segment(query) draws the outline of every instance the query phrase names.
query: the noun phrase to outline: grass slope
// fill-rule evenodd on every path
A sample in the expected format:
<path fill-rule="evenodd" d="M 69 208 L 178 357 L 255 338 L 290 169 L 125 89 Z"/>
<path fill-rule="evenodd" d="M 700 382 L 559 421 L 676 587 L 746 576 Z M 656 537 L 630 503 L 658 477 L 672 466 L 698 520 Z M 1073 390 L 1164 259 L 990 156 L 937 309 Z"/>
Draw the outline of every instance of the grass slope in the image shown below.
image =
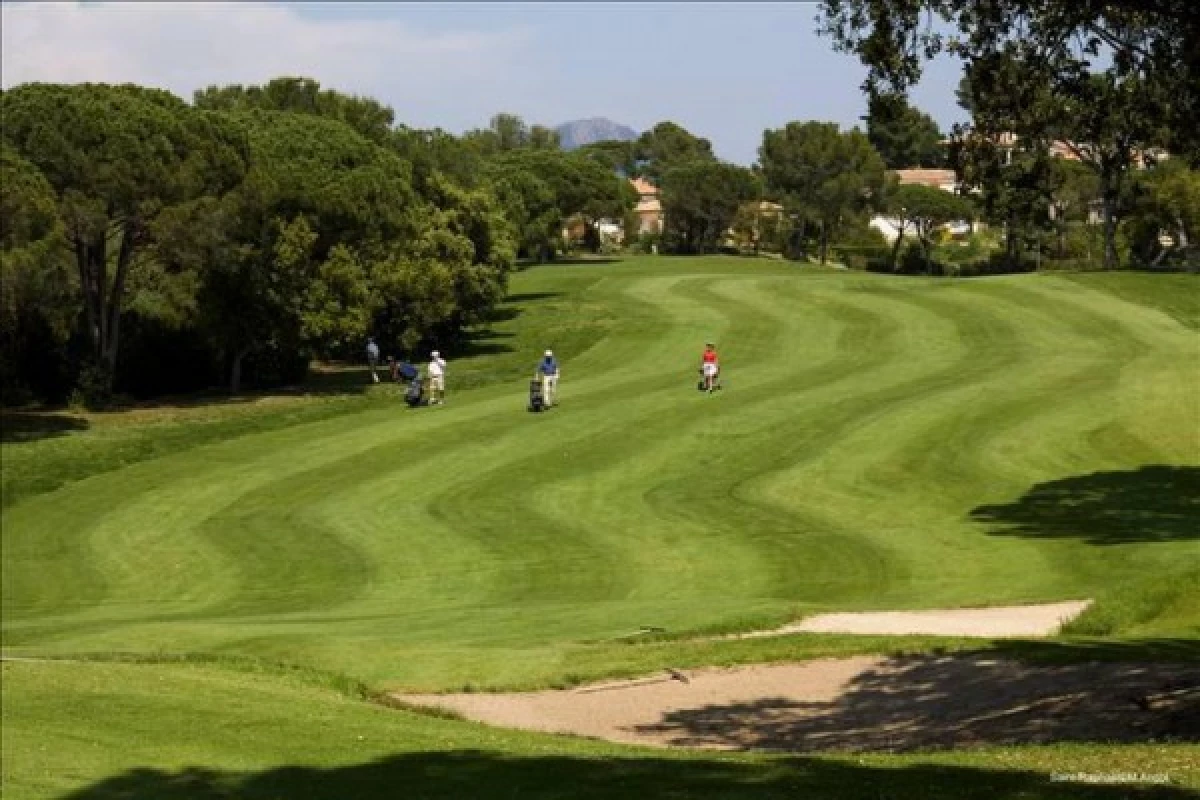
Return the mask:
<path fill-rule="evenodd" d="M 513 298 L 468 358 L 450 363 L 450 405 L 410 412 L 388 391 L 320 404 L 123 428 L 98 423 L 85 432 L 3 445 L 7 506 L 3 513 L 3 645 L 11 653 L 204 652 L 251 655 L 348 673 L 376 685 L 429 689 L 553 682 L 628 660 L 612 641 L 648 625 L 674 633 L 765 625 L 819 610 L 1016 603 L 1096 596 L 1141 577 L 1174 575 L 1200 556 L 1193 520 L 1200 479 L 1200 354 L 1195 331 L 1152 306 L 1155 296 L 1171 307 L 1184 287 L 1142 274 L 1117 293 L 1078 277 L 1025 276 L 969 281 L 936 281 L 817 271 L 747 260 L 645 258 L 617 264 L 544 267 L 516 275 Z M 547 345 L 563 356 L 562 407 L 542 416 L 524 413 L 524 382 Z M 1136 612 L 1139 636 L 1196 636 L 1194 607 L 1162 601 L 1165 616 Z M 697 348 L 708 337 L 720 342 L 727 389 L 712 397 L 694 391 Z"/>
<path fill-rule="evenodd" d="M 776 757 L 653 751 L 570 738 L 518 733 L 364 704 L 309 680 L 196 665 L 164 665 L 8 663 L 1 668 L 5 721 L 2 756 L 4 797 L 14 800 L 108 800 L 134 797 L 161 800 L 322 800 L 393 797 L 415 800 L 445 798 L 721 798 L 725 800 L 816 797 L 838 800 L 889 798 L 1021 800 L 1180 800 L 1196 796 L 1200 785 L 1196 745 L 1011 747 L 916 756 Z M 1056 773 L 1104 776 L 1138 774 L 1170 783 L 1093 785 L 1055 780 Z"/>

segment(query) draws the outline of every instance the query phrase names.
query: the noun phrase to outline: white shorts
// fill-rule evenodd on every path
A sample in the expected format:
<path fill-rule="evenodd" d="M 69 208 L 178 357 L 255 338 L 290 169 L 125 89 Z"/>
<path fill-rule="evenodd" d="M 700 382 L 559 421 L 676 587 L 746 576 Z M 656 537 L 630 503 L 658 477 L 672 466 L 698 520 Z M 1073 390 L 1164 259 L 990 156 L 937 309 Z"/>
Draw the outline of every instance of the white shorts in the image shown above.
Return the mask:
<path fill-rule="evenodd" d="M 435 376 L 430 376 L 430 390 L 444 391 L 445 387 L 444 380 L 444 376 Z"/>
<path fill-rule="evenodd" d="M 718 365 L 714 363 L 705 363 L 703 366 L 703 374 L 707 377 L 715 377 L 718 373 Z"/>

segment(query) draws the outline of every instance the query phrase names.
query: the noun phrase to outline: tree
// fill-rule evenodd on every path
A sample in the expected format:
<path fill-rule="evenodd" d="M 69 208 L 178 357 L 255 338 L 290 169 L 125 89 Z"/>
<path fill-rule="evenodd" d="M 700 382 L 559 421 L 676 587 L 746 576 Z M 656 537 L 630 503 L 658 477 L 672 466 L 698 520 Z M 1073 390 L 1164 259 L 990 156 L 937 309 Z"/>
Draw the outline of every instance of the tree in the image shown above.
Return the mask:
<path fill-rule="evenodd" d="M 1059 176 L 1052 181 L 1053 187 L 1050 198 L 1051 215 L 1058 234 L 1058 258 L 1067 257 L 1067 234 L 1072 224 L 1087 224 L 1090 220 L 1092 209 L 1100 198 L 1099 181 L 1094 171 L 1079 161 L 1059 159 L 1053 164 Z"/>
<path fill-rule="evenodd" d="M 59 369 L 62 360 L 55 357 L 66 343 L 78 310 L 77 283 L 71 279 L 71 261 L 64 230 L 58 214 L 58 198 L 40 170 L 5 144 L 0 142 L 0 313 L 0 337 L 5 344 L 0 350 L 0 388 L 6 399 L 61 393 L 66 387 Z"/>
<path fill-rule="evenodd" d="M 1045 67 L 1030 58 L 1023 44 L 1014 44 L 980 59 L 966 72 L 974 101 L 974 126 L 976 135 L 996 137 L 1012 133 L 1032 146 L 1048 148 L 1052 140 L 1091 168 L 1098 178 L 1104 229 L 1104 265 L 1109 269 L 1117 267 L 1116 232 L 1130 174 L 1138 160 L 1168 138 L 1154 112 L 1162 87 L 1146 83 L 1137 74 L 1121 76 L 1112 71 L 1050 74 Z"/>
<path fill-rule="evenodd" d="M 902 169 L 916 167 L 941 167 L 945 161 L 945 153 L 941 143 L 942 135 L 935 121 L 930 116 L 911 106 L 903 95 L 876 95 L 869 99 L 868 113 L 866 117 L 868 139 L 880 154 L 889 169 Z"/>
<path fill-rule="evenodd" d="M 888 192 L 888 205 L 890 213 L 899 221 L 899 232 L 891 256 L 891 267 L 896 270 L 898 256 L 905 230 L 911 225 L 915 232 L 923 254 L 927 273 L 932 273 L 931 240 L 933 231 L 945 224 L 968 218 L 972 211 L 969 201 L 962 196 L 936 188 L 922 185 L 908 184 L 895 187 Z"/>
<path fill-rule="evenodd" d="M 886 175 L 886 166 L 864 134 L 856 129 L 842 133 L 835 123 L 791 122 L 783 129 L 766 131 L 759 151 L 763 174 L 769 191 L 781 198 L 786 209 L 801 220 L 813 220 L 819 225 L 820 263 L 827 263 L 829 239 L 841 225 L 853 216 L 863 214 L 881 204 Z"/>
<path fill-rule="evenodd" d="M 375 298 L 369 283 L 372 262 L 386 257 L 394 242 L 412 241 L 419 228 L 419 205 L 410 183 L 411 168 L 393 153 L 363 137 L 341 121 L 296 113 L 255 111 L 228 114 L 227 119 L 243 131 L 251 147 L 253 166 L 240 187 L 223 201 L 198 204 L 187 230 L 192 232 L 190 240 L 170 239 L 158 255 L 165 260 L 180 262 L 191 256 L 205 264 L 200 306 L 202 323 L 228 364 L 231 392 L 240 390 L 243 361 L 255 351 L 297 352 L 304 345 L 325 353 L 344 352 L 365 334 Z"/>
<path fill-rule="evenodd" d="M 576 150 L 577 154 L 590 158 L 602 164 L 612 171 L 627 177 L 634 176 L 637 172 L 636 143 L 631 141 L 607 140 L 584 145 Z"/>
<path fill-rule="evenodd" d="M 664 175 L 661 191 L 662 203 L 665 215 L 665 239 L 680 253 L 702 254 L 714 250 L 733 221 L 740 206 L 760 195 L 758 181 L 750 170 L 735 165 L 708 161 L 695 161 L 673 167 Z"/>
<path fill-rule="evenodd" d="M 673 122 L 665 121 L 659 123 L 639 137 L 634 145 L 634 158 L 637 171 L 656 184 L 661 183 L 667 171 L 674 167 L 694 161 L 716 161 L 710 140 L 697 137 Z"/>
<path fill-rule="evenodd" d="M 94 401 L 102 404 L 111 390 L 118 352 L 121 315 L 126 296 L 126 283 L 135 255 L 150 244 L 155 220 L 165 209 L 207 194 L 217 196 L 234 188 L 245 174 L 247 155 L 244 137 L 215 113 L 193 110 L 168 92 L 128 86 L 27 84 L 0 94 L 0 116 L 4 117 L 3 140 L 41 171 L 57 195 L 67 240 L 74 255 L 92 349 Z"/>
<path fill-rule="evenodd" d="M 489 168 L 490 186 L 514 227 L 517 241 L 518 256 L 544 262 L 553 257 L 562 226 L 562 214 L 557 205 L 557 199 L 553 190 L 547 183 L 530 172 L 511 164 L 495 164 Z"/>
<path fill-rule="evenodd" d="M 991 223 L 1003 225 L 1005 236 L 1005 259 L 1010 269 L 1023 268 L 1022 252 L 1027 239 L 1051 226 L 1050 202 L 1064 178 L 1057 159 L 1051 157 L 1046 143 L 1019 139 L 1003 146 L 994 138 L 975 135 L 958 139 L 951 145 L 951 157 L 963 188 L 980 190 L 979 198 L 984 218 Z"/>
<path fill-rule="evenodd" d="M 530 149 L 499 154 L 489 163 L 488 172 L 499 180 L 507 176 L 510 189 L 536 191 L 536 184 L 512 176 L 523 174 L 535 178 L 553 193 L 557 219 L 552 218 L 540 199 L 526 205 L 526 214 L 532 214 L 538 230 L 545 230 L 541 224 L 551 225 L 554 231 L 560 230 L 564 220 L 579 214 L 590 229 L 601 219 L 623 220 L 626 211 L 636 203 L 636 196 L 627 182 L 594 158 L 582 153 Z M 547 239 L 542 245 L 549 247 L 550 243 Z"/>
<path fill-rule="evenodd" d="M 1116 231 L 1129 176 L 1137 161 L 1153 147 L 1166 139 L 1153 116 L 1155 87 L 1148 86 L 1136 75 L 1121 79 L 1110 73 L 1096 73 L 1073 82 L 1070 89 L 1058 98 L 1059 115 L 1055 127 L 1064 136 L 1064 142 L 1081 161 L 1092 168 L 1098 178 L 1104 229 L 1104 265 L 1108 270 L 1118 266 Z"/>
<path fill-rule="evenodd" d="M 412 166 L 414 187 L 421 196 L 428 196 L 434 175 L 439 174 L 448 178 L 460 186 L 473 187 L 482 180 L 484 160 L 476 148 L 464 139 L 452 135 L 440 129 L 422 130 L 401 125 L 392 131 L 386 142 L 387 146 Z"/>
<path fill-rule="evenodd" d="M 955 95 L 956 101 L 960 108 L 972 116 L 974 115 L 975 103 L 970 78 L 965 70 L 955 90 Z"/>
<path fill-rule="evenodd" d="M 363 136 L 378 143 L 383 142 L 391 131 L 394 120 L 394 111 L 372 99 L 346 94 L 332 90 L 321 90 L 319 82 L 310 78 L 285 76 L 273 79 L 264 86 L 233 85 L 222 87 L 213 86 L 194 92 L 192 105 L 201 109 L 223 111 L 247 111 L 252 110 L 287 111 L 336 119 L 346 124 Z"/>
<path fill-rule="evenodd" d="M 1176 263 L 1195 269 L 1200 266 L 1200 171 L 1190 168 L 1179 160 L 1173 159 L 1156 166 L 1140 178 L 1136 200 L 1129 221 L 1133 247 L 1142 262 L 1152 266 Z"/>
<path fill-rule="evenodd" d="M 1171 132 L 1169 147 L 1195 161 L 1200 158 L 1200 49 L 1194 46 L 1200 38 L 1200 15 L 1193 4 L 1171 0 L 915 0 L 897 4 L 891 0 L 823 0 L 820 30 L 842 51 L 856 53 L 869 69 L 863 88 L 870 94 L 904 92 L 920 79 L 924 62 L 944 52 L 957 56 L 968 70 L 997 53 L 1020 51 L 1020 59 L 1061 95 L 1066 95 L 1056 85 L 1092 71 L 1102 54 L 1111 57 L 1105 72 L 1120 80 L 1135 75 L 1144 85 L 1156 87 L 1146 113 Z M 932 23 L 937 19 L 958 29 L 951 35 Z"/>
<path fill-rule="evenodd" d="M 372 284 L 378 302 L 373 327 L 384 341 L 396 343 L 403 351 L 411 352 L 420 344 L 434 338 L 444 341 L 458 338 L 465 327 L 483 321 L 503 296 L 514 260 L 516 248 L 512 227 L 490 192 L 484 189 L 464 189 L 440 177 L 434 185 L 436 205 L 420 215 L 425 223 L 409 244 L 396 248 L 372 265 Z"/>
<path fill-rule="evenodd" d="M 508 113 L 500 113 L 491 117 L 488 128 L 469 131 L 463 139 L 484 156 L 493 156 L 500 153 L 526 149 L 545 150 L 559 150 L 559 134 L 552 129 L 541 125 L 528 126 L 520 115 Z"/>

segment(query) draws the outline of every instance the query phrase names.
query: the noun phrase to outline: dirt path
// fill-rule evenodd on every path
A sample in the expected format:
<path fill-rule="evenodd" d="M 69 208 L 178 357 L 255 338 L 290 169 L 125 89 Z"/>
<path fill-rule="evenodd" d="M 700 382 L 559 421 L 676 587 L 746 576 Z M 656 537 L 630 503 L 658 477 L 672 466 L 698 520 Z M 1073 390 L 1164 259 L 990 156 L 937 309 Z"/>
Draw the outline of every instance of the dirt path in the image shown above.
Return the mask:
<path fill-rule="evenodd" d="M 626 743 L 723 749 L 893 751 L 992 744 L 1038 743 L 1056 741 L 1141 741 L 1171 735 L 1200 740 L 1200 666 L 1096 663 L 1066 666 L 1032 666 L 981 656 L 888 658 L 866 657 L 821 660 L 800 664 L 716 669 L 559 691 L 507 694 L 395 695 L 406 703 L 446 708 L 474 720 L 505 727 L 589 736 Z"/>
<path fill-rule="evenodd" d="M 998 638 L 1054 635 L 1068 621 L 1083 612 L 1090 604 L 1090 600 L 1048 604 L 970 609 L 837 613 L 816 615 L 774 630 L 736 634 L 727 638 L 753 638 L 801 633 L 838 633 L 884 635 L 899 635 L 914 634 Z"/>

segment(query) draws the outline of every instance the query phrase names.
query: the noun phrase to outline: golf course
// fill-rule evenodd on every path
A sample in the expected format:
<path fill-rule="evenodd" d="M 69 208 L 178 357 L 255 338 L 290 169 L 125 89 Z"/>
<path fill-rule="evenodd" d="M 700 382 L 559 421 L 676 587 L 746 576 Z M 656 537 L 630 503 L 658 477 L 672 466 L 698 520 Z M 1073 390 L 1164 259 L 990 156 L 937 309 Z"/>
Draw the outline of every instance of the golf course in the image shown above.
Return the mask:
<path fill-rule="evenodd" d="M 1157 663 L 1200 677 L 1200 281 L 1195 274 L 1053 273 L 962 279 L 883 276 L 754 257 L 638 257 L 534 266 L 515 273 L 497 314 L 448 357 L 446 405 L 411 409 L 396 384 L 371 385 L 364 366 L 324 367 L 300 390 L 237 399 L 202 397 L 109 413 L 39 412 L 6 415 L 3 451 L 3 781 L 7 798 L 196 797 L 1191 797 L 1200 787 L 1200 746 L 1191 741 L 1000 743 L 928 752 L 808 755 L 661 749 L 492 727 L 388 700 L 391 694 L 557 690 L 677 670 L 838 657 L 981 653 L 1042 664 Z M 1061 633 L 1044 639 L 816 633 L 735 639 L 824 613 L 1016 606 L 1090 600 Z M 558 406 L 537 415 L 526 410 L 528 380 L 546 347 L 562 364 Z M 1168 784 L 1099 785 L 1053 781 L 1062 772 L 1166 774 Z M 707 340 L 720 348 L 722 389 L 697 392 L 699 355 Z"/>

